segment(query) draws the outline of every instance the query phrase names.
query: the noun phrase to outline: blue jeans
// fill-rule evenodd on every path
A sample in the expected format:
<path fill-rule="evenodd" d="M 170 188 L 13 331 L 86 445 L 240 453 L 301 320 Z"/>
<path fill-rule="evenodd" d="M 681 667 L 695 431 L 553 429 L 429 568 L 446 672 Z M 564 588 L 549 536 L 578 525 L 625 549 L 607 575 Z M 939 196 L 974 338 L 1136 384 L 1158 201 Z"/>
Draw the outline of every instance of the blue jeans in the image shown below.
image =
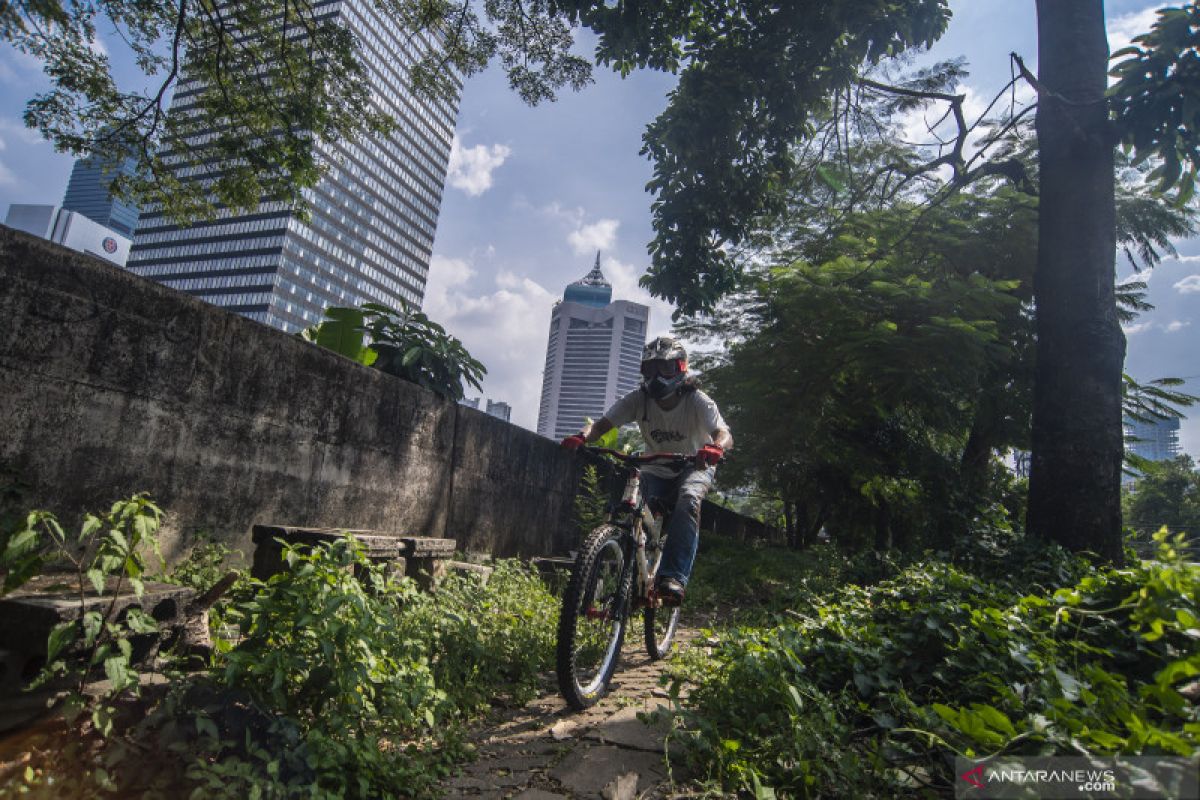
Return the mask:
<path fill-rule="evenodd" d="M 642 493 L 647 498 L 669 498 L 678 491 L 677 500 L 667 522 L 665 547 L 657 576 L 674 578 L 686 587 L 693 567 L 698 545 L 701 503 L 711 487 L 715 474 L 715 466 L 698 469 L 690 466 L 677 478 L 663 478 L 645 473 L 641 475 Z"/>

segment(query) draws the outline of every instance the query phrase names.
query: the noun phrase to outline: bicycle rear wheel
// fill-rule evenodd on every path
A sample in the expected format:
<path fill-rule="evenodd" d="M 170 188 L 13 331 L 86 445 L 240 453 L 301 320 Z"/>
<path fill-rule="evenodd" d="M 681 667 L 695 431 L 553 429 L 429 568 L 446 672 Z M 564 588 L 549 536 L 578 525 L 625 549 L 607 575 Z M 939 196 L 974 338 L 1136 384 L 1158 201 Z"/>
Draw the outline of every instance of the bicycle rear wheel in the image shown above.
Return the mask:
<path fill-rule="evenodd" d="M 622 530 L 606 524 L 590 534 L 578 554 L 564 598 L 559 622 L 556 661 L 559 686 L 564 697 L 573 708 L 581 710 L 593 705 L 605 692 L 618 663 L 627 619 L 627 611 L 633 573 Z"/>
<path fill-rule="evenodd" d="M 647 606 L 644 611 L 644 630 L 647 653 L 653 661 L 665 658 L 670 652 L 678 623 L 680 611 L 680 607 L 659 607 Z M 655 551 L 650 580 L 654 580 L 661 562 L 663 549 L 661 541 Z"/>
<path fill-rule="evenodd" d="M 671 651 L 681 609 L 677 606 L 653 608 L 648 606 L 645 610 L 645 637 L 647 652 L 652 660 L 659 660 L 665 658 Z"/>

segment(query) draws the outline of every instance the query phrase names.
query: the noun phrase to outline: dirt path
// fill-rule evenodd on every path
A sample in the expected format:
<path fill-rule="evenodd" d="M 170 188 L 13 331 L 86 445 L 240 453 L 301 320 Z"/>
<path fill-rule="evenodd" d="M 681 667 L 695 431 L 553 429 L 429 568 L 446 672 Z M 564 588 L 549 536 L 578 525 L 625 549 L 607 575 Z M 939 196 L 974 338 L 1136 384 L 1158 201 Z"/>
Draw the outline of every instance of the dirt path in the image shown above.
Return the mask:
<path fill-rule="evenodd" d="M 652 727 L 638 719 L 638 712 L 651 712 L 668 704 L 665 691 L 658 686 L 663 664 L 650 661 L 643 648 L 626 645 L 621 663 L 608 696 L 585 713 L 573 713 L 558 694 L 543 695 L 522 708 L 494 716 L 469 737 L 477 749 L 478 759 L 464 766 L 462 774 L 442 783 L 447 797 L 511 798 L 518 800 L 553 800 L 557 798 L 606 798 L 610 800 L 677 797 L 684 793 L 679 784 L 686 780 L 679 765 L 668 769 L 663 741 L 669 726 L 665 721 Z M 680 629 L 677 647 L 686 647 L 696 636 L 694 629 Z"/>

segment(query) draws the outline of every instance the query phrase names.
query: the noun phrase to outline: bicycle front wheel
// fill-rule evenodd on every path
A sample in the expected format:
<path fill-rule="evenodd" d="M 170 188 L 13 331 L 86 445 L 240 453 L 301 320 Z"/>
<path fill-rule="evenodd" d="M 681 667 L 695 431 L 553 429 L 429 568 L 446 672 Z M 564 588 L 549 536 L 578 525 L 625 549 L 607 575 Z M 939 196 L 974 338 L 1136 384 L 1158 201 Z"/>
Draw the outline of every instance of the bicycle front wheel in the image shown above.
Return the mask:
<path fill-rule="evenodd" d="M 594 704 L 605 692 L 618 663 L 627 619 L 628 604 L 633 572 L 622 531 L 614 526 L 606 525 L 598 528 L 589 535 L 577 557 L 564 598 L 559 622 L 556 661 L 558 681 L 563 696 L 574 709 L 582 710 Z"/>

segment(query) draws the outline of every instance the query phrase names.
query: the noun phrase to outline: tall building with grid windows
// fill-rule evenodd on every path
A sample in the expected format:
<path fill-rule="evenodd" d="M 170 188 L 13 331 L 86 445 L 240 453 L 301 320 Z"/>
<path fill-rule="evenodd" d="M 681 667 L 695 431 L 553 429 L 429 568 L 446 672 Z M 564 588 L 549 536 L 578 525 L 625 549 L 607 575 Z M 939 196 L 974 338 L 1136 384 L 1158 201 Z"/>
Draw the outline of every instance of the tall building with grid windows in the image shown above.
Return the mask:
<path fill-rule="evenodd" d="M 137 224 L 139 212 L 137 205 L 110 196 L 109 190 L 116 173 L 121 172 L 131 175 L 136 168 L 136 159 L 129 158 L 117 169 L 106 165 L 100 159 L 93 157 L 75 161 L 62 205 L 63 210 L 77 212 L 99 224 L 128 238 L 132 238 Z"/>
<path fill-rule="evenodd" d="M 412 94 L 403 69 L 436 44 L 430 38 L 403 33 L 368 0 L 336 0 L 315 3 L 318 14 L 333 13 L 357 35 L 377 105 L 396 119 L 399 125 L 391 136 L 316 143 L 319 158 L 330 166 L 318 184 L 304 193 L 311 206 L 310 222 L 302 222 L 285 203 L 265 202 L 249 213 L 219 212 L 215 219 L 180 229 L 155 209 L 142 210 L 127 269 L 264 323 L 293 333 L 320 320 L 326 307 L 376 302 L 398 308 L 404 300 L 418 306 L 422 301 L 456 121 L 458 100 L 435 100 Z M 197 90 L 184 84 L 172 99 L 172 113 L 186 110 Z"/>
<path fill-rule="evenodd" d="M 1177 417 L 1151 421 L 1142 421 L 1126 418 L 1124 422 L 1126 450 L 1138 456 L 1154 461 L 1162 461 L 1177 458 L 1180 454 L 1178 435 L 1181 423 Z"/>
<path fill-rule="evenodd" d="M 645 343 L 649 320 L 649 307 L 625 300 L 612 301 L 612 288 L 601 272 L 598 252 L 595 266 L 585 277 L 567 286 L 563 299 L 552 310 L 537 431 L 543 436 L 561 438 L 578 432 L 586 418 L 599 419 L 613 402 L 639 385 L 641 353 Z"/>

